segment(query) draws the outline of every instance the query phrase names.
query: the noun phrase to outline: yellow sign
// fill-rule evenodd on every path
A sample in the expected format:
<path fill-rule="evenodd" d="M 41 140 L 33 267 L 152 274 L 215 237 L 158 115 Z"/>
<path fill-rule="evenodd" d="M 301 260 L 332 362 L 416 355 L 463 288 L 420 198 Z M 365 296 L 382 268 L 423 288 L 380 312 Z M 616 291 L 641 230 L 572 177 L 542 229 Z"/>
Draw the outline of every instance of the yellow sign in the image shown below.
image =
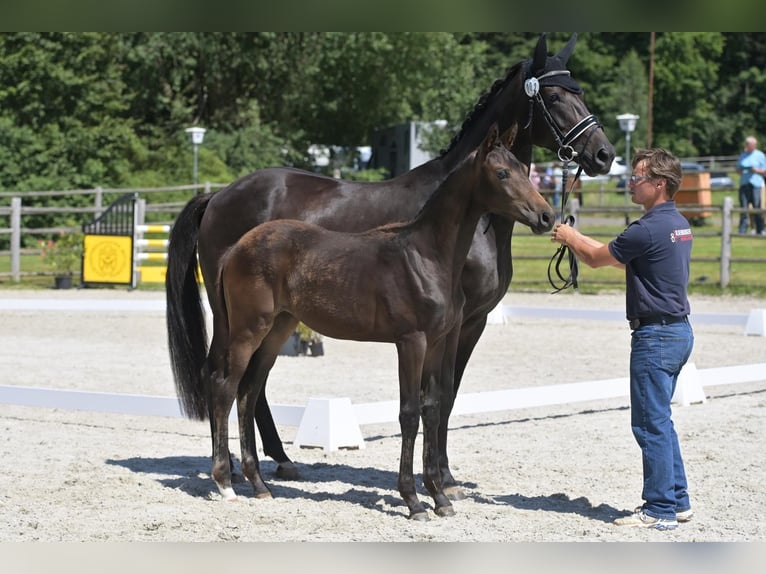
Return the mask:
<path fill-rule="evenodd" d="M 132 259 L 133 253 L 133 236 L 89 235 L 84 236 L 83 283 L 102 283 L 131 284 L 133 271 Z"/>

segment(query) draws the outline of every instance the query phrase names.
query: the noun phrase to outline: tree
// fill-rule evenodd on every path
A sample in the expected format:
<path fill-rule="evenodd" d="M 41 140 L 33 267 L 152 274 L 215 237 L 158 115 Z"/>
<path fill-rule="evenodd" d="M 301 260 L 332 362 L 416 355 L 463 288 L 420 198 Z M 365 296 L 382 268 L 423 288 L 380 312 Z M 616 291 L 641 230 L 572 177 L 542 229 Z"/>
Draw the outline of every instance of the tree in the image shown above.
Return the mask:
<path fill-rule="evenodd" d="M 723 36 L 719 33 L 701 33 L 679 32 L 658 34 L 655 54 L 654 137 L 655 145 L 666 147 L 681 156 L 693 156 L 710 149 L 720 130 L 714 99 L 710 97 L 717 85 L 719 62 L 723 49 Z"/>

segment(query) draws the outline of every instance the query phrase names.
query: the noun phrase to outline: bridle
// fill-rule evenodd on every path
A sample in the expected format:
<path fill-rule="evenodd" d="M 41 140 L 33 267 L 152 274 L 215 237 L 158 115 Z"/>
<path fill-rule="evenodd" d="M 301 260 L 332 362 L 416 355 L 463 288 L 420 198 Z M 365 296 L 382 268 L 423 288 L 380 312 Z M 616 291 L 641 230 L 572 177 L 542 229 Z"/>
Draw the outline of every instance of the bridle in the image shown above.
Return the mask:
<path fill-rule="evenodd" d="M 583 135 L 590 131 L 583 144 L 583 150 L 593 133 L 592 128 L 602 127 L 595 115 L 591 114 L 579 121 L 566 133 L 561 130 L 549 110 L 540 92 L 540 88 L 549 85 L 557 85 L 556 76 L 570 76 L 570 70 L 553 70 L 536 77 L 529 73 L 524 83 L 524 89 L 529 101 L 529 115 L 524 129 L 531 129 L 536 105 L 558 145 L 557 155 L 562 164 L 562 192 L 560 218 L 563 224 L 574 225 L 575 219 L 572 215 L 565 215 L 565 208 L 567 200 L 582 171 L 583 166 L 579 165 L 568 191 L 567 184 L 569 163 L 579 155 L 572 145 Z M 548 279 L 556 294 L 570 287 L 578 289 L 578 276 L 579 272 L 577 259 L 567 246 L 561 244 L 548 264 Z M 565 278 L 560 269 L 564 257 L 568 257 L 569 275 Z M 554 271 L 561 283 L 555 284 L 552 271 Z"/>

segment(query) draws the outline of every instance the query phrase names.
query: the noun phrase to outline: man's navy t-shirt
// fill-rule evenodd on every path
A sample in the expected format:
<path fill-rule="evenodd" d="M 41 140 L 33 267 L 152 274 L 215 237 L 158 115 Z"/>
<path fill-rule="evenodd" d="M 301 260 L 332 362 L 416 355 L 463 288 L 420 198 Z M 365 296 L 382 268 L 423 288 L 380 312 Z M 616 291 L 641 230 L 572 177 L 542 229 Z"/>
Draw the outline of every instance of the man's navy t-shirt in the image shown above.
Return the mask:
<path fill-rule="evenodd" d="M 688 220 L 676 210 L 675 201 L 668 201 L 652 208 L 638 220 L 632 223 L 607 246 L 617 261 L 626 265 L 626 314 L 628 320 L 661 316 L 681 317 L 689 314 L 690 308 L 687 296 L 692 240 L 692 234 Z"/>

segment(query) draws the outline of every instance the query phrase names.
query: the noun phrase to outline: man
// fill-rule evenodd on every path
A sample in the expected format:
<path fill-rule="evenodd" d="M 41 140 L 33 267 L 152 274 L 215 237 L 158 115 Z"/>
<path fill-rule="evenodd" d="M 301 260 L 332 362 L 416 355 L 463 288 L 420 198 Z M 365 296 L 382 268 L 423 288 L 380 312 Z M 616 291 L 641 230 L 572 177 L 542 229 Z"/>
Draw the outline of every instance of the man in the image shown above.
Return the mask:
<path fill-rule="evenodd" d="M 746 209 L 750 203 L 754 209 L 761 209 L 761 190 L 764 185 L 764 174 L 766 174 L 766 155 L 757 148 L 757 139 L 753 136 L 748 136 L 745 140 L 744 149 L 739 157 L 737 165 L 737 172 L 741 174 L 739 193 L 740 207 Z M 764 235 L 764 219 L 761 213 L 754 214 L 755 222 L 755 234 Z M 748 226 L 748 214 L 740 213 L 739 230 L 740 235 L 746 233 Z"/>
<path fill-rule="evenodd" d="M 633 172 L 628 181 L 632 202 L 644 206 L 645 213 L 607 245 L 580 233 L 570 225 L 557 225 L 552 232 L 552 241 L 565 245 L 582 261 L 591 267 L 614 266 L 626 269 L 626 314 L 632 330 L 630 364 L 630 394 L 632 431 L 642 453 L 643 471 L 643 504 L 630 515 L 615 519 L 616 525 L 669 530 L 691 519 L 692 513 L 685 472 L 677 435 L 671 417 L 671 401 L 681 369 L 690 356 L 693 345 L 693 333 L 687 317 L 690 311 L 687 293 L 692 242 L 692 233 L 688 222 L 677 210 L 673 198 L 683 178 L 679 160 L 665 149 L 638 150 L 632 161 Z"/>

